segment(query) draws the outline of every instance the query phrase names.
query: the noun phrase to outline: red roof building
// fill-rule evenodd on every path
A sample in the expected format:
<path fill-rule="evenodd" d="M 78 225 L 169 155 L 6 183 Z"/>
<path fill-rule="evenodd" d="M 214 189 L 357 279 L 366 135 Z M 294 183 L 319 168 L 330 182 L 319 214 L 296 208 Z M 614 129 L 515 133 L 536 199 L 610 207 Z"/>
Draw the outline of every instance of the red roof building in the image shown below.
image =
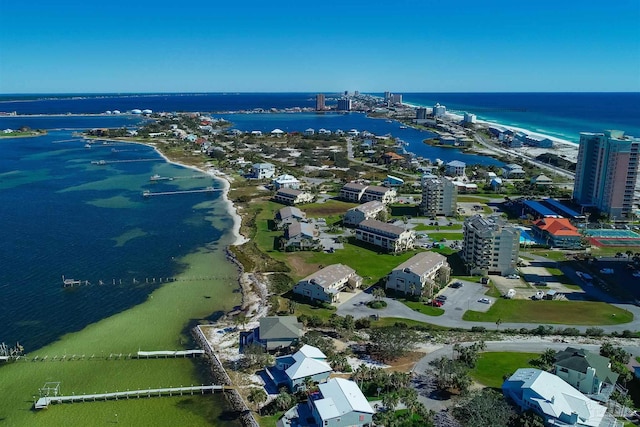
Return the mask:
<path fill-rule="evenodd" d="M 534 233 L 536 234 L 551 247 L 566 248 L 577 248 L 581 247 L 581 240 L 582 236 L 576 227 L 572 225 L 567 218 L 561 218 L 545 217 L 534 222 L 533 229 Z"/>

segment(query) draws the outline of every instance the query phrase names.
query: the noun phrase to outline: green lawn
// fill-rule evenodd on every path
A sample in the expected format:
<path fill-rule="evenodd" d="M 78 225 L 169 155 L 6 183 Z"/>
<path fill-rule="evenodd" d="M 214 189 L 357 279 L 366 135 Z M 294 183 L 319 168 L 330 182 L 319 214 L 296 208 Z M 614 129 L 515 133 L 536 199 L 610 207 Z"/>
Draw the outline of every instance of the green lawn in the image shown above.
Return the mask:
<path fill-rule="evenodd" d="M 429 237 L 430 238 L 435 241 L 439 241 L 444 238 L 445 239 L 449 241 L 450 240 L 463 240 L 463 233 L 448 232 L 444 233 L 438 232 L 430 232 L 428 233 L 427 233 Z"/>
<path fill-rule="evenodd" d="M 487 322 L 496 322 L 499 318 L 502 322 L 523 323 L 558 324 L 585 325 L 611 325 L 627 323 L 633 320 L 633 314 L 626 310 L 601 302 L 567 301 L 547 301 L 511 300 L 497 299 L 486 313 L 474 311 L 464 312 L 463 319 L 468 321 Z"/>
<path fill-rule="evenodd" d="M 540 355 L 536 353 L 495 352 L 480 353 L 475 369 L 470 370 L 470 376 L 479 383 L 487 387 L 500 388 L 504 380 L 504 376 L 511 374 L 519 368 L 533 367 L 529 362 Z"/>
<path fill-rule="evenodd" d="M 570 280 L 569 279 L 560 269 L 556 268 L 546 268 L 548 272 L 554 276 L 554 280 L 559 282 L 569 287 L 580 289 L 580 287 Z"/>
<path fill-rule="evenodd" d="M 563 261 L 566 259 L 565 254 L 564 252 L 551 250 L 541 249 L 534 249 L 532 248 L 527 251 L 531 253 L 539 256 L 546 257 L 552 260 L 557 261 Z"/>
<path fill-rule="evenodd" d="M 421 302 L 409 301 L 403 300 L 402 303 L 413 310 L 429 316 L 440 316 L 444 314 L 444 310 L 438 307 L 427 305 Z"/>
<path fill-rule="evenodd" d="M 489 198 L 484 197 L 480 196 L 469 196 L 467 195 L 463 196 L 459 195 L 457 198 L 457 202 L 470 203 L 475 203 L 473 202 L 480 203 L 485 203 L 489 201 Z"/>
<path fill-rule="evenodd" d="M 414 231 L 441 230 L 458 230 L 462 229 L 462 224 L 454 224 L 451 226 L 445 225 L 447 226 L 434 226 L 423 224 L 418 224 L 417 226 L 413 228 Z"/>

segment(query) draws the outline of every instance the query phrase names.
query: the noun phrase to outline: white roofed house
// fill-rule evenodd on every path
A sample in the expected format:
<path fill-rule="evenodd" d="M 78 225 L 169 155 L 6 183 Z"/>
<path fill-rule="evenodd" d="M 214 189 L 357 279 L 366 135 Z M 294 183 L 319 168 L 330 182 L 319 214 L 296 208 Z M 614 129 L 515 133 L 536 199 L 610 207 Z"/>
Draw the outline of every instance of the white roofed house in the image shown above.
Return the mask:
<path fill-rule="evenodd" d="M 311 299 L 312 300 L 318 300 L 328 302 L 335 302 L 339 300 L 339 293 L 347 287 L 358 288 L 362 284 L 362 279 L 351 267 L 341 264 L 332 264 L 314 273 L 299 281 L 293 288 L 293 292 Z"/>
<path fill-rule="evenodd" d="M 466 165 L 465 163 L 460 161 L 455 160 L 446 164 L 445 169 L 445 173 L 450 176 L 460 176 L 462 177 L 466 175 L 465 171 Z"/>
<path fill-rule="evenodd" d="M 256 179 L 267 179 L 272 178 L 275 174 L 275 165 L 268 163 L 255 163 L 252 167 L 252 172 L 251 176 Z"/>
<path fill-rule="evenodd" d="M 303 133 L 303 135 L 308 136 L 313 136 L 315 134 L 315 130 L 311 128 L 307 128 Z"/>
<path fill-rule="evenodd" d="M 328 362 L 325 354 L 317 348 L 309 345 L 304 345 L 297 352 L 292 355 L 287 355 L 276 358 L 274 367 L 268 368 L 265 371 L 277 387 L 285 385 L 293 392 L 305 389 L 305 385 L 308 379 L 315 383 L 323 382 L 327 380 L 332 370 Z"/>
<path fill-rule="evenodd" d="M 319 237 L 319 233 L 313 224 L 307 223 L 302 223 L 297 221 L 293 221 L 286 227 L 282 241 L 282 249 L 287 251 L 300 250 L 314 250 L 322 247 Z"/>
<path fill-rule="evenodd" d="M 333 378 L 325 383 L 319 385 L 319 392 L 311 395 L 307 402 L 317 426 L 344 427 L 366 427 L 373 426 L 373 417 L 374 411 L 364 395 L 355 382 L 341 378 Z"/>
<path fill-rule="evenodd" d="M 280 137 L 284 134 L 286 133 L 280 129 L 276 128 L 270 132 L 271 135 L 279 138 Z"/>
<path fill-rule="evenodd" d="M 391 252 L 400 252 L 413 249 L 415 242 L 415 233 L 411 230 L 405 230 L 404 228 L 373 219 L 367 219 L 358 224 L 356 231 L 356 239 L 382 248 Z"/>
<path fill-rule="evenodd" d="M 356 226 L 361 222 L 368 219 L 375 219 L 379 212 L 384 211 L 386 208 L 382 202 L 378 201 L 371 201 L 350 209 L 345 213 L 343 220 L 343 224 L 346 225 Z"/>
<path fill-rule="evenodd" d="M 420 252 L 391 271 L 386 280 L 386 288 L 406 294 L 417 295 L 422 295 L 426 290 L 429 297 L 433 294 L 433 289 L 436 284 L 444 284 L 448 281 L 450 274 L 450 269 L 446 257 L 434 252 Z"/>
<path fill-rule="evenodd" d="M 277 177 L 272 180 L 272 185 L 273 183 L 275 189 L 278 190 L 282 188 L 299 189 L 301 184 L 299 180 L 293 176 L 288 174 L 284 174 Z"/>
<path fill-rule="evenodd" d="M 380 186 L 368 186 L 364 191 L 361 200 L 363 202 L 375 201 L 379 201 L 385 204 L 393 203 L 397 194 L 396 190 L 392 188 Z"/>
<path fill-rule="evenodd" d="M 353 182 L 351 182 L 346 184 L 341 188 L 340 193 L 340 198 L 346 201 L 354 202 L 359 203 L 361 200 L 364 192 L 369 186 Z"/>
<path fill-rule="evenodd" d="M 546 425 L 597 427 L 607 425 L 615 425 L 615 420 L 606 414 L 606 407 L 590 399 L 557 376 L 538 369 L 528 368 L 520 368 L 502 384 L 502 388 L 504 395 L 515 403 L 522 411 L 531 410 L 542 417 Z"/>
<path fill-rule="evenodd" d="M 314 197 L 311 193 L 295 189 L 283 188 L 278 190 L 274 196 L 274 201 L 285 204 L 290 205 L 294 205 L 298 204 L 309 203 L 313 201 Z"/>
<path fill-rule="evenodd" d="M 541 174 L 531 178 L 530 183 L 539 186 L 548 186 L 553 184 L 553 182 L 550 178 L 543 174 Z"/>

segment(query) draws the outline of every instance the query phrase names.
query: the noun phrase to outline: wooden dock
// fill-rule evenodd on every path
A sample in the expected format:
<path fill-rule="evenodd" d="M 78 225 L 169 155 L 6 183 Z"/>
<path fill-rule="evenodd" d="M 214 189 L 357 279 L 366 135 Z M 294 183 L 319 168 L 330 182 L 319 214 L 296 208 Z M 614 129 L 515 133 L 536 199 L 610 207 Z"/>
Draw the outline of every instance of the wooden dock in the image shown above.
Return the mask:
<path fill-rule="evenodd" d="M 145 198 L 154 196 L 175 195 L 182 194 L 203 193 L 220 192 L 224 190 L 220 189 L 216 189 L 212 187 L 207 187 L 203 189 L 185 190 L 181 190 L 162 192 L 152 192 L 146 189 L 142 194 Z"/>
<path fill-rule="evenodd" d="M 165 351 L 137 351 L 137 358 L 156 358 L 165 357 L 163 358 L 173 357 L 177 358 L 178 357 L 197 356 L 201 356 L 205 354 L 205 351 L 201 349 L 196 349 L 192 350 Z"/>
<path fill-rule="evenodd" d="M 103 160 L 91 161 L 91 164 L 98 165 L 104 165 L 122 163 L 146 162 L 158 161 L 162 161 L 164 160 L 160 158 L 158 159 L 142 159 L 120 160 L 111 160 L 113 161 Z"/>
<path fill-rule="evenodd" d="M 176 387 L 139 390 L 132 390 L 82 395 L 50 396 L 40 397 L 34 404 L 35 409 L 46 409 L 50 404 L 63 403 L 89 402 L 137 398 L 146 398 L 168 396 L 181 396 L 186 394 L 193 395 L 197 393 L 204 394 L 210 392 L 232 390 L 232 387 L 221 385 L 201 385 L 199 386 Z"/>

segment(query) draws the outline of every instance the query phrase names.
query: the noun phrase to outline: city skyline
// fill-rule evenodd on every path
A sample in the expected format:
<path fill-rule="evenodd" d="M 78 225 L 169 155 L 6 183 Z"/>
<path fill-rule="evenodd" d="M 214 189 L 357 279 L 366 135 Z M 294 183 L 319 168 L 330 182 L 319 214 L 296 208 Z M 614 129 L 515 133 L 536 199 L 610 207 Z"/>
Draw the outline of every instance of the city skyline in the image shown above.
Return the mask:
<path fill-rule="evenodd" d="M 544 1 L 525 4 L 496 0 L 488 7 L 477 2 L 433 3 L 394 2 L 393 6 L 361 2 L 325 2 L 306 5 L 284 0 L 267 3 L 177 5 L 166 1 L 126 3 L 120 0 L 104 3 L 47 2 L 38 0 L 26 3 L 0 0 L 0 12 L 5 19 L 0 30 L 0 93 L 279 92 L 340 92 L 344 90 L 367 92 L 611 92 L 640 92 L 640 1 L 623 0 L 606 4 L 581 4 L 579 8 L 573 3 Z"/>

